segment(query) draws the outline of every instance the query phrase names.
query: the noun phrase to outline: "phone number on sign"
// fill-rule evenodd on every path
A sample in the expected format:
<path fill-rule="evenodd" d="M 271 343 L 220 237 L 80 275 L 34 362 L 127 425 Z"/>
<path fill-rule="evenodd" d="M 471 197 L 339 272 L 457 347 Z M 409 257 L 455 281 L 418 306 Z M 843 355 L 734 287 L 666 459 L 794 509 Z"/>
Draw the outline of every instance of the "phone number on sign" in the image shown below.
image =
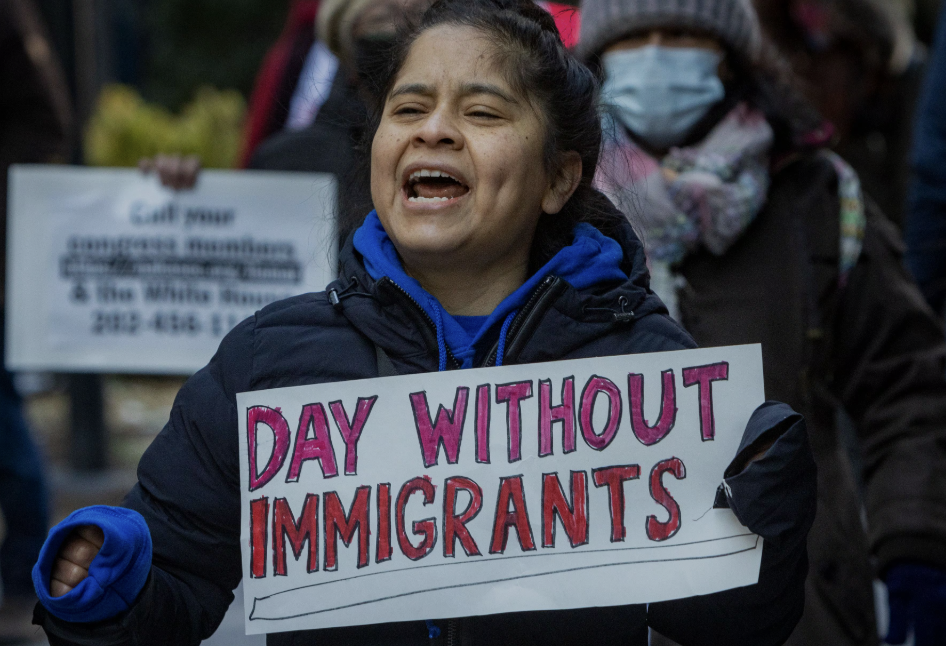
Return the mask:
<path fill-rule="evenodd" d="M 179 336 L 196 336 L 207 333 L 220 337 L 237 325 L 244 317 L 233 313 L 205 313 L 170 311 L 160 311 L 144 313 L 137 310 L 98 310 L 92 312 L 91 331 L 94 335 L 102 336 L 109 335 L 122 335 L 133 336 L 146 333 L 152 333 Z"/>

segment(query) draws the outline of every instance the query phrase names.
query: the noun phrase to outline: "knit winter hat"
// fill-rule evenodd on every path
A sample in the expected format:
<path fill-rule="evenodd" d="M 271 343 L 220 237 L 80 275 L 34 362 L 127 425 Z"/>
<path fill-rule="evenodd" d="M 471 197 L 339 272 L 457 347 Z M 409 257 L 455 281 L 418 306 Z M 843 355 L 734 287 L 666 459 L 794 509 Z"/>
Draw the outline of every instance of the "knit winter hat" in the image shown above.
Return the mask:
<path fill-rule="evenodd" d="M 750 0 L 583 0 L 581 30 L 578 51 L 582 59 L 587 60 L 592 56 L 598 54 L 611 43 L 633 33 L 664 27 L 697 29 L 713 34 L 734 51 L 751 61 L 756 59 L 762 42 L 762 33 L 758 18 Z"/>

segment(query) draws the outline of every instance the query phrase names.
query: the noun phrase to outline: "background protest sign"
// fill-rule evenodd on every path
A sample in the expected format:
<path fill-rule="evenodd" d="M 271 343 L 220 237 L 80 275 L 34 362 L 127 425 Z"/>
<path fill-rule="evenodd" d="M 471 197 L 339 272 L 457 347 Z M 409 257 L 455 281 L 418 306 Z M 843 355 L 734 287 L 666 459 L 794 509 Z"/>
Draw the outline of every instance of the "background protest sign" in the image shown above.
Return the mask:
<path fill-rule="evenodd" d="M 11 370 L 39 370 L 189 374 L 205 366 L 224 336 L 237 323 L 273 301 L 306 292 L 322 290 L 336 276 L 335 183 L 333 175 L 218 171 L 202 171 L 197 190 L 176 192 L 161 187 L 156 177 L 145 177 L 136 170 L 96 169 L 55 166 L 18 166 L 10 171 L 6 363 Z"/>
<path fill-rule="evenodd" d="M 386 378 L 239 393 L 245 613 L 248 634 L 400 621 L 652 602 L 714 592 L 757 583 L 763 542 L 739 523 L 728 509 L 712 509 L 715 495 L 753 411 L 764 401 L 761 349 L 758 345 L 589 359 Z"/>

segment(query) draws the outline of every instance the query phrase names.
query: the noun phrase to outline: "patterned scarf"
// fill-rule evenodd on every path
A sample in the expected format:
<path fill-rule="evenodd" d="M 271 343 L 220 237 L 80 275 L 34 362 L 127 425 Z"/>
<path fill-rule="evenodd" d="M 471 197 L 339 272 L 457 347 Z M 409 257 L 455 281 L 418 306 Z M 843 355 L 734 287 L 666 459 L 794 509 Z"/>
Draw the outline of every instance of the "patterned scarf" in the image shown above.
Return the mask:
<path fill-rule="evenodd" d="M 702 141 L 691 147 L 671 149 L 662 160 L 657 160 L 639 147 L 613 118 L 606 116 L 604 125 L 606 138 L 595 183 L 636 226 L 644 242 L 652 275 L 652 288 L 664 301 L 673 316 L 678 319 L 676 290 L 680 281 L 671 268 L 702 245 L 715 255 L 722 255 L 733 245 L 763 209 L 770 185 L 770 154 L 774 132 L 761 112 L 741 102 Z M 860 182 L 852 168 L 833 152 L 823 151 L 823 155 L 832 163 L 839 177 L 841 236 L 840 279 L 842 286 L 861 253 L 866 220 Z"/>
<path fill-rule="evenodd" d="M 769 186 L 769 153 L 773 140 L 773 131 L 762 113 L 740 103 L 696 146 L 685 148 L 674 148 L 661 160 L 654 159 L 631 140 L 626 131 L 610 119 L 606 119 L 605 130 L 607 137 L 596 180 L 598 187 L 627 215 L 639 225 L 650 260 L 674 264 L 701 245 L 718 255 L 724 254 L 762 210 Z"/>

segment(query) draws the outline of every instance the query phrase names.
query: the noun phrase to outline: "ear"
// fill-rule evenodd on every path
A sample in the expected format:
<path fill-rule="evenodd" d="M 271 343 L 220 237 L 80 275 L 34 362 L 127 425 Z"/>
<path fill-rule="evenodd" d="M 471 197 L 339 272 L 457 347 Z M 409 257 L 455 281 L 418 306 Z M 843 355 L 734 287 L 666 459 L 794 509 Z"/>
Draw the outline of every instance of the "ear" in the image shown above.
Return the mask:
<path fill-rule="evenodd" d="M 543 197 L 542 204 L 543 213 L 554 214 L 560 212 L 578 187 L 582 179 L 583 165 L 579 153 L 575 151 L 569 151 L 562 155 L 558 169 Z"/>

